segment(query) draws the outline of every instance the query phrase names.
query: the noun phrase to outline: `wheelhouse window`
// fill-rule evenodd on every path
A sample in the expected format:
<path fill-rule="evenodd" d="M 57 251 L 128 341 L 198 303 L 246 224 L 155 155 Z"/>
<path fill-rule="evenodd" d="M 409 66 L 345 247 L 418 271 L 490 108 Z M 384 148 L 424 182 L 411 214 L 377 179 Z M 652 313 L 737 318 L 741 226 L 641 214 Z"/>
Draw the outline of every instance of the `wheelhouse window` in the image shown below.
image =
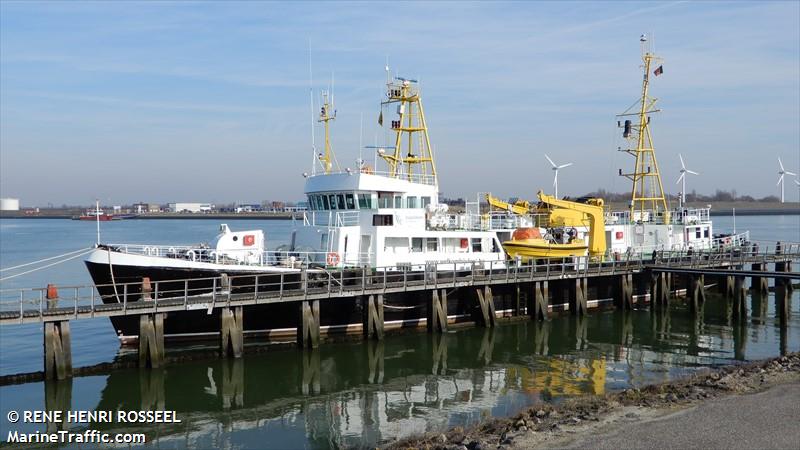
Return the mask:
<path fill-rule="evenodd" d="M 319 198 L 322 204 L 324 210 L 329 210 L 330 208 L 329 200 L 327 195 L 320 195 Z"/>
<path fill-rule="evenodd" d="M 418 197 L 414 196 L 410 196 L 408 197 L 407 198 L 407 208 L 417 208 L 418 206 Z"/>
<path fill-rule="evenodd" d="M 389 214 L 373 214 L 373 226 L 393 226 L 393 215 Z"/>
<path fill-rule="evenodd" d="M 413 237 L 411 240 L 412 245 L 411 246 L 411 251 L 415 253 L 419 253 L 423 252 L 423 238 L 419 237 Z"/>
<path fill-rule="evenodd" d="M 346 194 L 345 196 L 346 208 L 352 210 L 352 209 L 356 209 L 354 195 L 352 194 Z"/>
<path fill-rule="evenodd" d="M 476 253 L 481 252 L 481 239 L 479 238 L 471 238 L 472 252 Z"/>
<path fill-rule="evenodd" d="M 438 251 L 438 239 L 434 237 L 433 238 L 429 237 L 430 238 L 426 238 L 426 251 L 429 252 L 434 252 Z"/>
<path fill-rule="evenodd" d="M 402 197 L 398 195 L 399 196 L 394 196 L 394 208 L 402 208 Z"/>
<path fill-rule="evenodd" d="M 372 198 L 371 194 L 365 194 L 362 193 L 358 194 L 358 200 L 359 208 L 362 209 L 374 209 L 373 206 Z"/>
<path fill-rule="evenodd" d="M 705 238 L 709 238 L 710 233 L 709 228 L 705 228 L 704 231 L 704 236 Z"/>
<path fill-rule="evenodd" d="M 345 204 L 344 195 L 342 194 L 336 194 L 336 198 L 337 204 L 338 209 L 342 210 L 346 209 Z"/>
<path fill-rule="evenodd" d="M 391 208 L 392 206 L 392 194 L 387 192 L 379 192 L 378 195 L 378 204 L 379 208 Z"/>
<path fill-rule="evenodd" d="M 421 207 L 424 208 L 428 206 L 431 202 L 431 197 L 427 196 L 423 196 L 422 198 L 421 196 Z"/>

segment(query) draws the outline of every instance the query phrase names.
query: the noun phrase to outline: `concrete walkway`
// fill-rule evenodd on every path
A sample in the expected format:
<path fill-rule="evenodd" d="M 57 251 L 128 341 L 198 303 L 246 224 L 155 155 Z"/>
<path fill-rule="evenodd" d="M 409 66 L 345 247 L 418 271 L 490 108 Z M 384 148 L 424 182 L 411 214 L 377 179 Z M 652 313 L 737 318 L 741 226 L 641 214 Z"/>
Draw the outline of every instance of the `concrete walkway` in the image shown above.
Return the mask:
<path fill-rule="evenodd" d="M 611 432 L 582 437 L 570 443 L 567 448 L 624 449 L 636 448 L 645 449 L 800 449 L 800 381 L 787 384 L 778 385 L 758 394 L 734 395 L 705 402 L 695 407 L 651 420 L 619 425 Z"/>

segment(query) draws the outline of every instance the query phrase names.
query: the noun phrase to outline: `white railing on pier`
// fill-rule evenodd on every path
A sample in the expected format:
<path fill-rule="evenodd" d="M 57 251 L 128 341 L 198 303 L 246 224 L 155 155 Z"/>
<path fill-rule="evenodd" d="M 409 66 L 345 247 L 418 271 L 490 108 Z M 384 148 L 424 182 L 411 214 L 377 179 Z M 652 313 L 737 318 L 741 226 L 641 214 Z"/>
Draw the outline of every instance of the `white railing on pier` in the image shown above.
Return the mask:
<path fill-rule="evenodd" d="M 174 311 L 204 309 L 230 305 L 231 301 L 256 303 L 358 295 L 366 293 L 395 292 L 489 284 L 529 282 L 539 280 L 611 275 L 644 270 L 649 267 L 668 268 L 700 268 L 733 267 L 754 263 L 800 259 L 800 243 L 779 243 L 760 246 L 748 245 L 695 251 L 660 251 L 651 256 L 627 254 L 623 258 L 599 261 L 588 256 L 540 261 L 502 260 L 437 262 L 417 269 L 408 266 L 372 267 L 341 269 L 305 268 L 301 270 L 206 278 L 131 282 L 100 285 L 59 286 L 56 296 L 47 288 L 0 289 L 0 324 L 10 324 L 72 318 L 149 313 L 165 308 Z"/>

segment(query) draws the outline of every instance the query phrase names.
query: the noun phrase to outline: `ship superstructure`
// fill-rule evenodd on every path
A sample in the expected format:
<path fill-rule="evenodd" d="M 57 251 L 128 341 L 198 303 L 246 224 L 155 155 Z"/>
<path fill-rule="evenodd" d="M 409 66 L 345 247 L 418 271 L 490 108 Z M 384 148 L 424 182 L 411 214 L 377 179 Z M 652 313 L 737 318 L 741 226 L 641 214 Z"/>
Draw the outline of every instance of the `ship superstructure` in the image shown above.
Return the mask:
<path fill-rule="evenodd" d="M 330 267 L 365 266 L 418 270 L 440 263 L 458 263 L 466 268 L 475 262 L 505 261 L 505 256 L 497 234 L 481 224 L 480 214 L 449 214 L 447 205 L 439 202 L 439 187 L 434 158 L 418 83 L 414 80 L 397 77 L 386 80 L 386 98 L 381 104 L 379 124 L 383 126 L 384 111 L 397 114 L 388 123 L 394 136 L 394 146 L 378 148 L 377 155 L 387 168 L 381 172 L 359 160 L 355 169 L 318 172 L 307 176 L 305 191 L 310 209 L 294 232 L 292 246 L 294 250 L 319 255 L 317 263 Z"/>

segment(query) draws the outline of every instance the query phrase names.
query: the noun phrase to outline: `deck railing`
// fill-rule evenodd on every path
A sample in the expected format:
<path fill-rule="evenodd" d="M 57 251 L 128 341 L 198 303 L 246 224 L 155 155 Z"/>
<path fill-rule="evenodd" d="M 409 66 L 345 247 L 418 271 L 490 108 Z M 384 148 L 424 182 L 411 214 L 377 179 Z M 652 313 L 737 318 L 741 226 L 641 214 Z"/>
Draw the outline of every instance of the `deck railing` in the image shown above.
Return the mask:
<path fill-rule="evenodd" d="M 658 251 L 654 258 L 629 254 L 620 259 L 598 261 L 588 257 L 568 258 L 524 263 L 520 260 L 437 262 L 419 270 L 398 266 L 375 268 L 325 270 L 321 268 L 275 273 L 157 281 L 141 280 L 134 282 L 97 285 L 59 286 L 56 294 L 49 288 L 0 289 L 0 324 L 8 324 L 46 321 L 66 317 L 82 318 L 200 309 L 209 310 L 236 302 L 240 304 L 269 303 L 393 292 L 416 291 L 437 288 L 448 288 L 608 275 L 643 271 L 649 266 L 684 268 L 704 268 L 741 266 L 745 264 L 800 259 L 800 243 L 783 243 L 776 246 L 764 245 L 757 248 L 752 245 L 705 251 Z"/>

